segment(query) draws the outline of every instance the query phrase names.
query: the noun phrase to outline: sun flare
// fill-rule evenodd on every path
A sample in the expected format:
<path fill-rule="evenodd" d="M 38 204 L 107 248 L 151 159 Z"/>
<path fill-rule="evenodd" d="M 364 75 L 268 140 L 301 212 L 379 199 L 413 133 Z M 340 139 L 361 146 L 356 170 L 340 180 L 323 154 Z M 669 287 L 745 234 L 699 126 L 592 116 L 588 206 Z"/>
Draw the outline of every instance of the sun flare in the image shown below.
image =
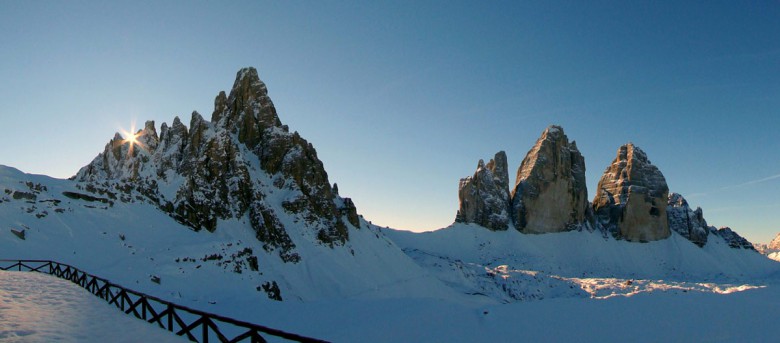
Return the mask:
<path fill-rule="evenodd" d="M 137 139 L 139 135 L 140 134 L 130 134 L 126 136 L 125 141 L 125 142 L 130 144 L 133 145 L 138 143 Z"/>
<path fill-rule="evenodd" d="M 132 123 L 129 131 L 121 129 L 121 134 L 123 138 L 122 144 L 127 144 L 130 155 L 133 155 L 133 151 L 135 147 L 138 147 L 145 150 L 145 146 L 139 141 L 139 137 L 143 135 L 143 131 L 141 130 L 136 131 L 135 127 L 135 123 Z"/>

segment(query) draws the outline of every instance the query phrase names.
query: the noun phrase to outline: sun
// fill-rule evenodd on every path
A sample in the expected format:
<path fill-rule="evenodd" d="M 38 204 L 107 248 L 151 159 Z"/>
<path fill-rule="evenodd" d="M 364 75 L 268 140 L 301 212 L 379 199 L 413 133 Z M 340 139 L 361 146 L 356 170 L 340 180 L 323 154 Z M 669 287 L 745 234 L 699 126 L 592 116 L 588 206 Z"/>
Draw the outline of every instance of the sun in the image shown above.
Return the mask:
<path fill-rule="evenodd" d="M 127 143 L 131 144 L 129 145 L 134 145 L 138 143 L 137 139 L 140 134 L 136 133 L 137 134 L 131 134 L 127 135 L 124 141 Z"/>
<path fill-rule="evenodd" d="M 132 123 L 129 131 L 121 129 L 121 134 L 123 138 L 122 144 L 128 144 L 128 155 L 133 155 L 133 151 L 136 146 L 142 149 L 145 149 L 144 145 L 137 139 L 143 135 L 143 131 L 139 130 L 136 133 L 135 124 L 136 123 Z"/>

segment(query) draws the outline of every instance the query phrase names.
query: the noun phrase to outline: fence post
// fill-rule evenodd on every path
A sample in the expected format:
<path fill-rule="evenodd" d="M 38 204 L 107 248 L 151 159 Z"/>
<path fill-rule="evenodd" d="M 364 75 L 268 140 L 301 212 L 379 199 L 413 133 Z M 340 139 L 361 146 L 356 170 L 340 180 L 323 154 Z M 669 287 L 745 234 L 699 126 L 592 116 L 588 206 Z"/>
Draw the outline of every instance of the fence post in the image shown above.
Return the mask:
<path fill-rule="evenodd" d="M 148 306 L 148 304 L 147 300 L 145 296 L 142 296 L 143 301 L 142 301 L 141 305 L 142 309 L 142 317 L 145 321 L 147 319 L 147 315 L 146 306 Z"/>
<path fill-rule="evenodd" d="M 173 332 L 173 321 L 174 309 L 172 304 L 170 302 L 167 306 L 168 318 L 167 317 L 168 325 L 168 330 L 172 332 Z"/>
<path fill-rule="evenodd" d="M 202 343 L 208 343 L 209 338 L 208 335 L 208 318 L 205 316 L 201 316 L 202 320 L 201 324 L 202 328 Z"/>

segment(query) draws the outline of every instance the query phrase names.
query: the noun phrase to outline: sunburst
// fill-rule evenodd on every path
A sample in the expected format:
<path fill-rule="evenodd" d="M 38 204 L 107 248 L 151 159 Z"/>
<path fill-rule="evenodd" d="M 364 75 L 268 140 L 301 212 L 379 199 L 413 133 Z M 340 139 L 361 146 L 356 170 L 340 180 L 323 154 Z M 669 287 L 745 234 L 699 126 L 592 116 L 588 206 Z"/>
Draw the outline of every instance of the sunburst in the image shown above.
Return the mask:
<path fill-rule="evenodd" d="M 137 139 L 142 136 L 144 132 L 143 130 L 136 131 L 134 121 L 131 126 L 129 131 L 122 129 L 120 130 L 123 138 L 122 144 L 128 144 L 128 156 L 132 156 L 136 146 L 143 150 L 147 149 L 142 142 Z"/>

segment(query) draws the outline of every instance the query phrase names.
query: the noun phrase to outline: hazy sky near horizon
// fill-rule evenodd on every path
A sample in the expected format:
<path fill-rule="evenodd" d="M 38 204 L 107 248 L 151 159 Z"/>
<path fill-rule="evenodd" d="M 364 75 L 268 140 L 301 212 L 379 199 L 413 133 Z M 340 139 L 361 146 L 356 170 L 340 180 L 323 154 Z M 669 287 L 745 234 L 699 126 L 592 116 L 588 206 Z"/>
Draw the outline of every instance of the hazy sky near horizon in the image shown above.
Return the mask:
<path fill-rule="evenodd" d="M 209 119 L 219 90 L 229 91 L 239 67 L 256 66 L 283 121 L 314 144 L 332 182 L 337 182 L 342 195 L 352 197 L 360 213 L 376 224 L 418 231 L 445 227 L 453 221 L 458 204 L 458 180 L 473 173 L 480 158 L 487 160 L 500 150 L 508 152 L 511 181 L 524 156 L 548 124 L 560 124 L 585 156 L 589 197 L 595 194 L 596 183 L 623 143 L 632 142 L 643 149 L 664 174 L 671 190 L 683 194 L 693 206 L 701 206 L 710 225 L 729 226 L 753 241 L 769 241 L 780 229 L 780 3 L 776 1 L 653 1 L 536 1 L 447 2 L 441 1 L 308 1 L 247 2 L 168 1 L 162 2 L 0 1 L 0 163 L 32 173 L 68 178 L 94 158 L 116 132 L 154 119 L 158 127 L 178 116 L 187 124 L 194 109 Z"/>

